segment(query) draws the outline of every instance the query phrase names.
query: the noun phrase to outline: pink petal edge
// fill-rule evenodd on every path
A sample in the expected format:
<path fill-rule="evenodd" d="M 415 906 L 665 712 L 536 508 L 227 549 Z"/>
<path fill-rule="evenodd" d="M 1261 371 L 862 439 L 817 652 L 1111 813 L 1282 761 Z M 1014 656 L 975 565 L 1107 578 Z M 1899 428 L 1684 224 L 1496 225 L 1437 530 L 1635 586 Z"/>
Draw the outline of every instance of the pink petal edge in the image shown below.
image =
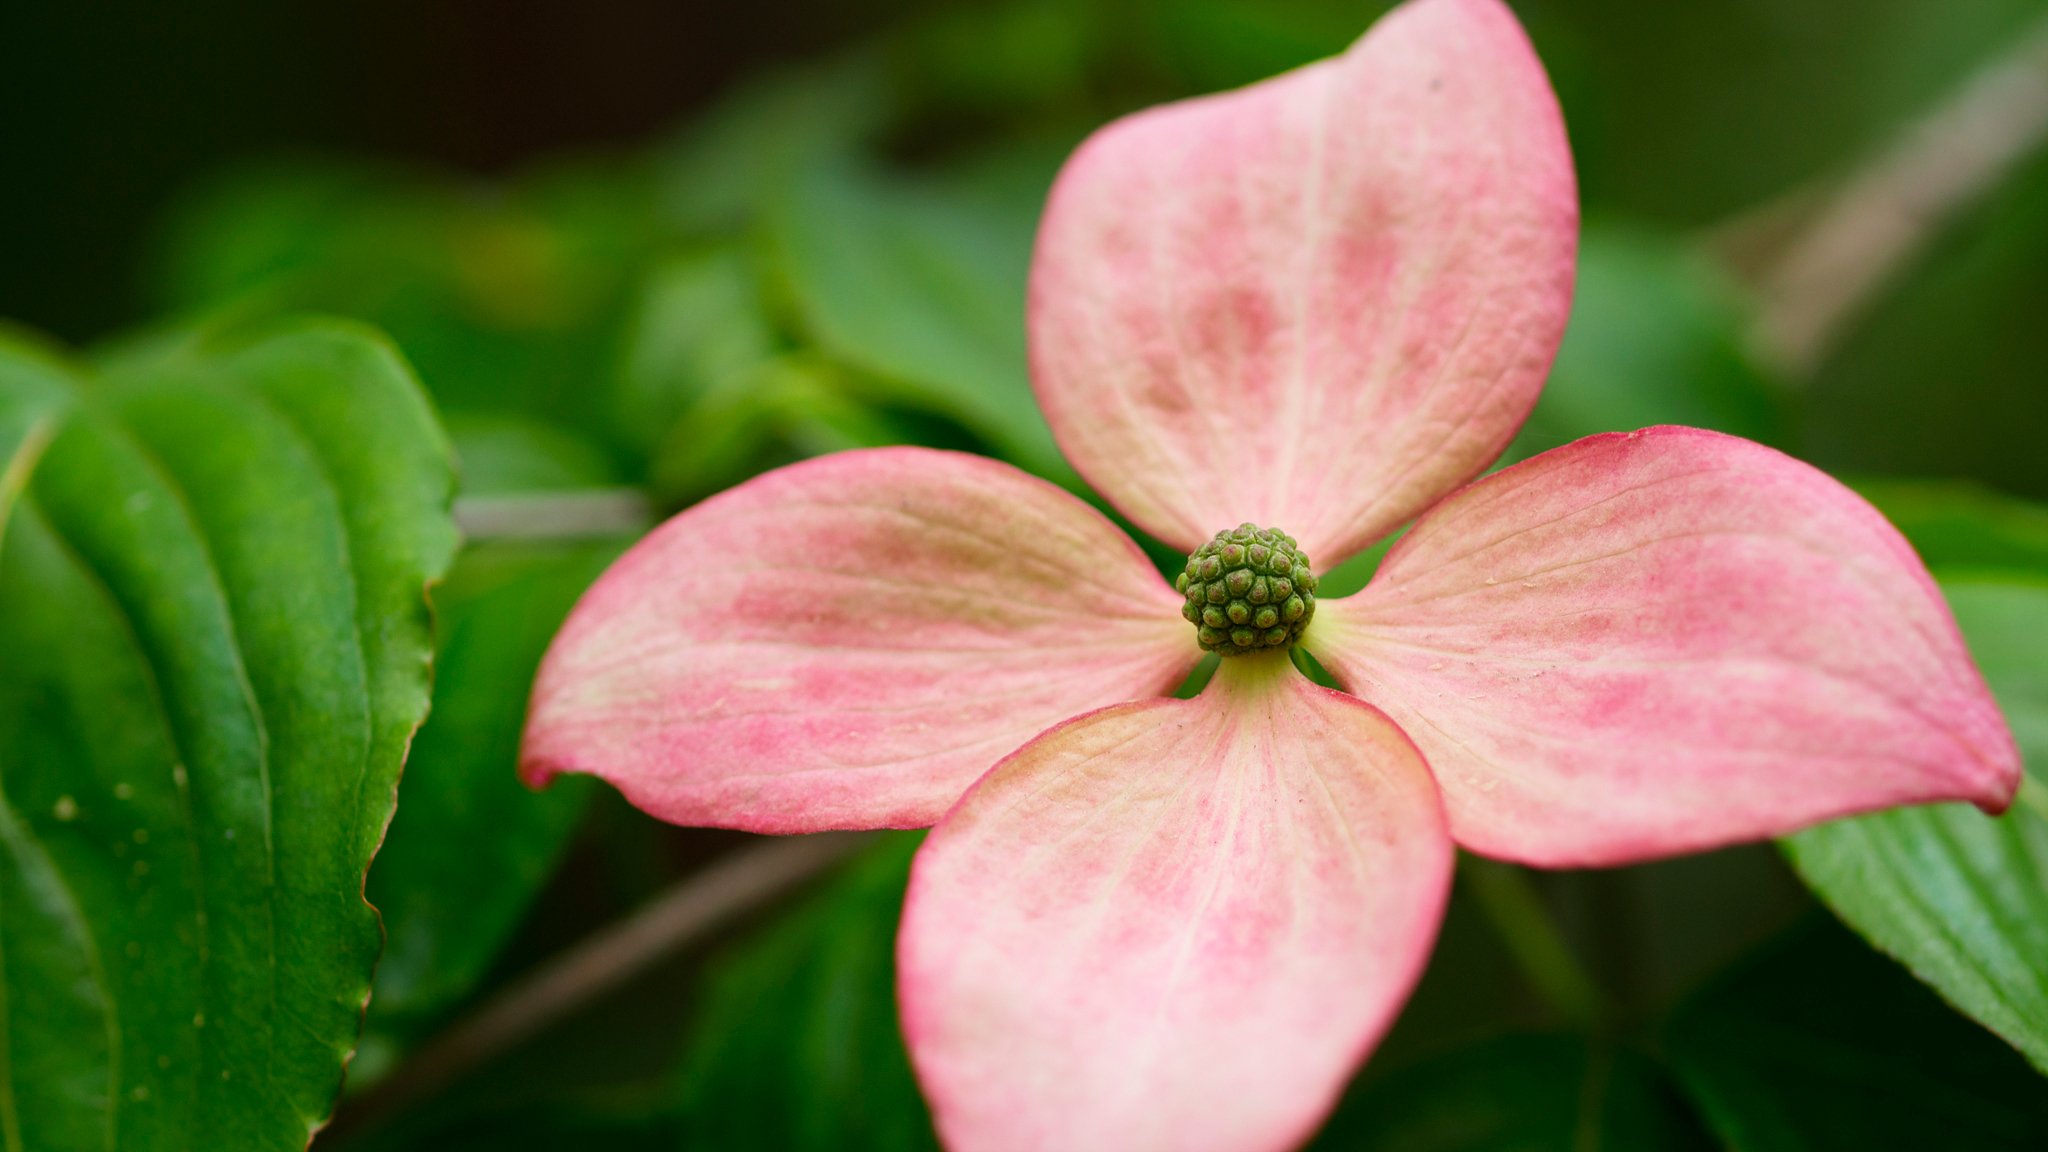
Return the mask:
<path fill-rule="evenodd" d="M 1200 698 L 1124 704 L 1072 720 L 1040 736 L 995 769 L 938 825 L 916 858 L 899 943 L 899 979 L 905 1034 L 942 1137 L 951 1151 L 1113 1149 L 1123 1152 L 1245 1152 L 1292 1147 L 1313 1134 L 1354 1070 L 1390 1024 L 1426 963 L 1447 896 L 1453 855 L 1434 786 L 1414 747 L 1382 714 L 1350 697 L 1311 685 L 1283 661 L 1228 660 Z"/>
<path fill-rule="evenodd" d="M 1546 866 L 1606 866 L 1785 834 L 1818 821 L 1904 804 L 1963 799 L 1995 812 L 2008 805 L 2020 781 L 2018 752 L 1938 589 L 1906 541 L 1873 507 L 1819 470 L 1756 443 L 1697 429 L 1662 427 L 1583 439 L 1475 482 L 1423 516 L 1359 596 L 1321 603 L 1306 644 L 1341 683 L 1394 718 L 1425 753 L 1442 789 L 1454 839 L 1476 852 Z"/>
<path fill-rule="evenodd" d="M 1386 16 L 1346 54 L 1238 91 L 1151 109 L 1108 126 L 1081 147 L 1058 178 L 1041 227 L 1030 288 L 1031 353 L 1038 398 L 1066 455 L 1092 484 L 1148 532 L 1187 551 L 1242 520 L 1290 531 L 1319 566 L 1334 566 L 1485 468 L 1505 447 L 1537 398 L 1569 313 L 1577 233 L 1576 185 L 1561 116 L 1541 65 L 1512 14 L 1497 0 L 1415 0 Z"/>
<path fill-rule="evenodd" d="M 635 805 L 667 821 L 778 833 L 930 825 L 994 763 L 1052 723 L 1105 704 L 1172 691 L 1200 657 L 1175 595 L 1131 540 L 1078 498 L 1005 464 L 962 454 L 904 447 L 832 455 L 770 472 L 675 516 L 628 552 L 585 595 L 551 646 L 533 689 L 521 770 L 536 785 L 561 772 L 594 773 L 614 783 Z"/>

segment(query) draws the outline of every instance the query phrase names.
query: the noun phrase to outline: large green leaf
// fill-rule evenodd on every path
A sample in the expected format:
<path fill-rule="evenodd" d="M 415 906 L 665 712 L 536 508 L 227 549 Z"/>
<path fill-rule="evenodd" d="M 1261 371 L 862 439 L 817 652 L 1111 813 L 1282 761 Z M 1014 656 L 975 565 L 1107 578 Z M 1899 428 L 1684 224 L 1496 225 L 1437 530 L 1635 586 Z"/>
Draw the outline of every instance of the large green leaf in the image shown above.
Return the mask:
<path fill-rule="evenodd" d="M 0 565 L 0 966 L 0 1129 L 9 1148 L 300 1148 L 329 1113 L 356 1038 L 380 941 L 376 914 L 362 897 L 364 876 L 391 814 L 401 761 L 427 706 L 431 643 L 425 587 L 445 569 L 456 538 L 446 511 L 453 483 L 448 448 L 410 371 L 382 339 L 344 324 L 300 322 L 127 361 L 98 381 L 12 343 L 0 348 L 0 430 L 12 443 L 39 413 L 63 420 L 8 523 Z"/>
<path fill-rule="evenodd" d="M 796 179 L 767 222 L 770 255 L 808 335 L 828 354 L 873 377 L 897 399 L 953 418 L 1014 461 L 1044 475 L 1069 476 L 1030 388 L 1025 349 L 1025 292 L 1034 220 L 982 210 L 966 199 L 882 178 L 850 164 L 818 164 Z"/>
<path fill-rule="evenodd" d="M 2048 1087 L 2008 1048 L 1950 1011 L 1941 1001 L 1838 927 L 1816 917 L 1755 960 L 1704 989 L 1677 1012 L 1666 1034 L 1665 1052 L 1730 1152 L 2029 1152 L 2048 1146 Z"/>
<path fill-rule="evenodd" d="M 1375 1078 L 1349 1095 L 1311 1148 L 1323 1152 L 1672 1152 L 1709 1147 L 1699 1124 L 1662 1072 L 1645 1057 L 1632 1051 L 1594 1047 L 1580 1036 L 1533 1034 L 1500 1037 Z"/>
<path fill-rule="evenodd" d="M 707 982 L 704 1010 L 683 1062 L 682 1127 L 690 1148 L 773 1148 L 793 1152 L 853 1148 L 936 1149 L 936 1141 L 898 1030 L 894 992 L 896 927 L 917 834 L 893 835 L 855 862 L 842 877 L 720 961 Z"/>
<path fill-rule="evenodd" d="M 1801 876 L 1838 915 L 1973 1017 L 2020 1048 L 2039 1066 L 2048 1071 L 2048 813 L 2039 800 L 2048 778 L 2048 658 L 2044 658 L 2043 638 L 2048 636 L 2048 584 L 1992 579 L 1951 579 L 1944 586 L 1974 655 L 2012 724 L 2031 778 L 2020 804 L 1998 819 L 1961 804 L 1904 808 L 1815 827 L 1784 842 Z"/>

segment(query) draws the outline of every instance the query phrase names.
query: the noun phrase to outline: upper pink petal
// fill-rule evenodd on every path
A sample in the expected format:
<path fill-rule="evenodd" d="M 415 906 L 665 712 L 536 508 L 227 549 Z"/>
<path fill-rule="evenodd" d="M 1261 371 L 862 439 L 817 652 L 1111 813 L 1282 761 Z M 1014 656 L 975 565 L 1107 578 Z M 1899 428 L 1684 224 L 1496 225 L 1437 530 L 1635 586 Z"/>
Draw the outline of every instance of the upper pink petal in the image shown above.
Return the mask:
<path fill-rule="evenodd" d="M 1301 679 L 1282 659 L 1256 671 L 1248 659 L 1226 662 L 1201 698 L 1130 703 L 1073 720 L 1032 741 L 978 784 L 932 834 L 915 862 L 899 944 L 900 995 L 907 1040 L 941 1134 L 952 1151 L 1117 1149 L 1121 1152 L 1221 1152 L 1291 1148 L 1314 1130 L 1355 1068 L 1390 1023 L 1424 964 L 1443 910 L 1453 855 L 1429 773 L 1408 741 L 1378 711 Z"/>
<path fill-rule="evenodd" d="M 1785 833 L 1819 820 L 1907 803 L 1968 799 L 1995 811 L 2010 802 L 2021 771 L 2013 741 L 1936 587 L 1905 540 L 1868 504 L 1818 470 L 1750 441 L 1682 427 L 1586 438 L 1476 482 L 1426 514 L 1392 550 L 1372 583 L 1355 598 L 1320 603 L 1307 643 L 1342 684 L 1389 713 L 1422 748 L 1442 788 L 1454 838 L 1481 853 L 1550 866 L 1615 864 Z"/>
<path fill-rule="evenodd" d="M 1142 528 L 1186 550 L 1246 520 L 1290 531 L 1318 564 L 1332 565 L 1383 535 L 1491 463 L 1532 407 L 1566 323 L 1578 226 L 1574 175 L 1560 113 L 1542 68 L 1514 17 L 1498 0 L 1413 0 L 1383 19 L 1346 54 L 1236 92 L 1156 108 L 1109 125 L 1075 153 L 1056 184 L 1041 228 L 1030 287 L 1030 332 L 1035 388 L 1062 448 L 1083 475 Z"/>
<path fill-rule="evenodd" d="M 958 453 L 899 448 L 840 453 L 768 473 L 672 518 L 621 558 L 585 595 L 551 646 L 535 684 L 521 768 L 535 783 L 564 771 L 602 775 L 645 811 L 672 822 L 775 832 L 928 825 L 994 763 L 1050 724 L 1104 704 L 1171 691 L 1200 656 L 1174 594 L 1130 539 L 1076 497 L 1004 464 Z"/>

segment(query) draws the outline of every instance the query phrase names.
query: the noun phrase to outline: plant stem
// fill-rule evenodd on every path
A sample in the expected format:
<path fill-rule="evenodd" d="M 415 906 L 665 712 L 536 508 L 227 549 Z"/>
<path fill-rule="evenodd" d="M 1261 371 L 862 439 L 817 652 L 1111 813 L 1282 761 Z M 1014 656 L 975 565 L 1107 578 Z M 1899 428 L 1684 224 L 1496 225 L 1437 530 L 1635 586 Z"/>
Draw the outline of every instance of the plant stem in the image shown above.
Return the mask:
<path fill-rule="evenodd" d="M 1760 278 L 1762 305 L 1754 334 L 1760 350 L 1796 378 L 1810 374 L 1826 357 L 1847 325 L 1958 213 L 1972 205 L 2048 139 L 2048 19 L 2024 31 L 2014 46 L 1985 65 L 1952 95 L 1908 127 L 1890 148 L 1873 158 L 1830 195 Z"/>
<path fill-rule="evenodd" d="M 629 917 L 602 930 L 516 980 L 422 1046 L 405 1063 L 359 1097 L 345 1103 L 333 1126 L 336 1131 L 358 1132 L 427 1097 L 635 977 L 737 915 L 779 897 L 830 868 L 873 839 L 865 833 L 826 833 L 767 840 L 743 849 L 684 880 Z"/>
<path fill-rule="evenodd" d="M 1552 1007 L 1575 1026 L 1590 1031 L 1603 1030 L 1609 1014 L 1598 987 L 1578 961 L 1525 871 L 1519 867 L 1461 852 L 1458 866 L 1466 885 L 1503 940 L 1523 974 Z"/>

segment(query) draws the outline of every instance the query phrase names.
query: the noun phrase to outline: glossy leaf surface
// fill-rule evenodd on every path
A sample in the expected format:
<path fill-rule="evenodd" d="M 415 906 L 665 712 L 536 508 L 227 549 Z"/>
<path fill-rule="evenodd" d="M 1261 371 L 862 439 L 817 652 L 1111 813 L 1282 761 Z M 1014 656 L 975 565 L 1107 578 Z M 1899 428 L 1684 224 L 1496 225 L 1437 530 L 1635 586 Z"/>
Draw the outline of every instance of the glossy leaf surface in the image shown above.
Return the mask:
<path fill-rule="evenodd" d="M 2048 584 L 1982 579 L 1947 581 L 1944 587 L 1975 657 L 2014 730 L 2029 777 L 2018 804 L 1996 819 L 1963 804 L 1903 808 L 1817 827 L 1786 840 L 1787 852 L 1804 879 L 1843 919 L 1970 1015 L 2020 1048 L 2037 1066 L 2048 1070 L 2048 804 L 2048 668 L 2041 645 L 2048 634 Z"/>
<path fill-rule="evenodd" d="M 383 340 L 349 325 L 301 322 L 127 359 L 98 379 L 12 346 L 0 351 L 0 430 L 14 440 L 39 411 L 62 422 L 8 523 L 0 563 L 0 943 L 5 1078 L 0 1078 L 0 1129 L 9 1148 L 296 1148 L 326 1120 L 356 1039 L 381 938 L 362 880 L 391 815 L 400 764 L 427 705 L 431 649 L 425 588 L 445 569 L 456 538 L 446 511 L 452 484 L 449 450 L 409 370 Z"/>

